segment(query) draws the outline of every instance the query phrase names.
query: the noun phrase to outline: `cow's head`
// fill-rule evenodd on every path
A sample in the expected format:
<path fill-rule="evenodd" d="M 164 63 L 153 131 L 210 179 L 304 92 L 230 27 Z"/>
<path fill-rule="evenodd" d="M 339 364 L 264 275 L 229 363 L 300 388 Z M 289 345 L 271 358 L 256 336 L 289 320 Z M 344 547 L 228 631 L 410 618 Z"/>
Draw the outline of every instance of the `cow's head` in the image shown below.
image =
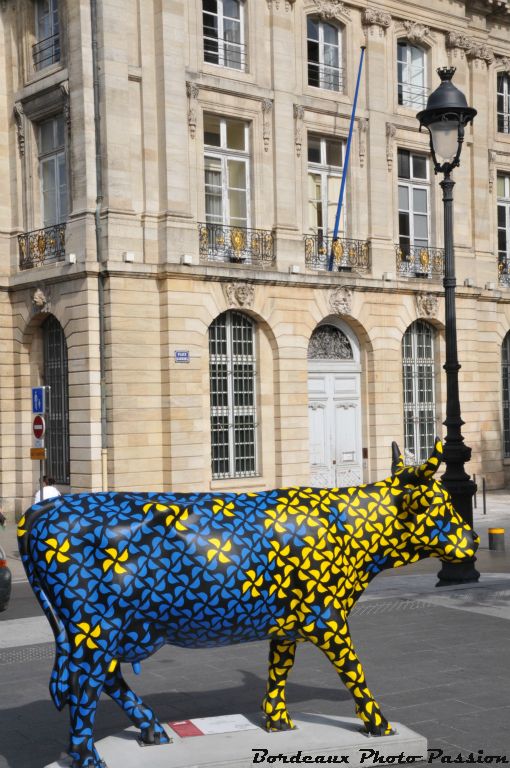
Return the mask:
<path fill-rule="evenodd" d="M 437 439 L 433 454 L 424 464 L 416 467 L 405 467 L 397 446 L 393 444 L 392 478 L 402 487 L 401 506 L 402 521 L 408 535 L 407 541 L 421 557 L 433 556 L 449 562 L 457 562 L 474 557 L 480 539 L 470 526 L 465 523 L 453 507 L 450 495 L 440 481 L 432 478 L 440 463 L 442 454 L 442 443 Z"/>

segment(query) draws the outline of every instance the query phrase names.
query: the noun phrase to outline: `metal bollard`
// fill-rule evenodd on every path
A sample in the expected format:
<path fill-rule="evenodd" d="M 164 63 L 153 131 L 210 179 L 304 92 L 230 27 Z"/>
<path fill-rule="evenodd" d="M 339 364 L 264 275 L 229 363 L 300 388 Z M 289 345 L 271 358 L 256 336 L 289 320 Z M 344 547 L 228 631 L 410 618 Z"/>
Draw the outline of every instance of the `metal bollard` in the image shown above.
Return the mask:
<path fill-rule="evenodd" d="M 486 481 L 485 477 L 483 478 L 482 479 L 482 493 L 483 509 L 483 513 L 485 516 L 487 512 L 486 501 Z"/>
<path fill-rule="evenodd" d="M 505 528 L 489 528 L 488 531 L 489 546 L 489 550 L 501 552 L 505 551 L 505 541 L 504 537 L 505 533 Z"/>

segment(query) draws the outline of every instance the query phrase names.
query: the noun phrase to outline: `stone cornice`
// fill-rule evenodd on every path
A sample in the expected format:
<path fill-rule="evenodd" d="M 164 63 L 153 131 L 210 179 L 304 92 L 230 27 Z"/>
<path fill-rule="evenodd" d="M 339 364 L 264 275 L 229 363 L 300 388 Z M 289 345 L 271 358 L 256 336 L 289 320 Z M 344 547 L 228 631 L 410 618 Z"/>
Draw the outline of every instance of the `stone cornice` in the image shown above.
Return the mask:
<path fill-rule="evenodd" d="M 383 35 L 390 25 L 392 20 L 390 13 L 379 8 L 369 7 L 364 10 L 362 18 L 363 24 L 367 29 L 367 35 L 369 29 L 371 34 L 373 34 L 375 28 L 379 28 L 379 34 Z"/>
<path fill-rule="evenodd" d="M 488 67 L 494 60 L 494 53 L 492 49 L 483 42 L 459 32 L 453 31 L 449 31 L 446 37 L 446 48 L 456 56 L 460 54 L 461 58 L 465 57 L 476 62 L 484 60 Z"/>

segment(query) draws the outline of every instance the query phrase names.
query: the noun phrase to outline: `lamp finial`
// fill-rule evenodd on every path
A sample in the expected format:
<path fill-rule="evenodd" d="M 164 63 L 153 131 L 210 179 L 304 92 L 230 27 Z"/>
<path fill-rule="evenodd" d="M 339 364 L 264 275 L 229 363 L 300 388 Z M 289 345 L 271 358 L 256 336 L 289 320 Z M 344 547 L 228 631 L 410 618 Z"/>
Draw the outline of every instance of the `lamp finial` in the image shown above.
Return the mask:
<path fill-rule="evenodd" d="M 437 73 L 440 78 L 441 82 L 451 81 L 456 70 L 456 67 L 443 67 L 436 69 Z"/>

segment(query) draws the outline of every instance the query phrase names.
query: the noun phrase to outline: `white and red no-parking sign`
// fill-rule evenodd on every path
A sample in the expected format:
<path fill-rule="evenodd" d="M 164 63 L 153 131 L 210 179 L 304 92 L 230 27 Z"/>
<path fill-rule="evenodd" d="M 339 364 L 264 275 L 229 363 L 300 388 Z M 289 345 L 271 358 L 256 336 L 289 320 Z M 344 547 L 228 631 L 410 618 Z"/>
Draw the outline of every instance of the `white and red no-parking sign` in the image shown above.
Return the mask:
<path fill-rule="evenodd" d="M 42 440 L 44 436 L 45 432 L 45 421 L 44 417 L 40 415 L 35 415 L 33 421 L 33 426 L 32 426 L 34 438 L 37 440 Z"/>

